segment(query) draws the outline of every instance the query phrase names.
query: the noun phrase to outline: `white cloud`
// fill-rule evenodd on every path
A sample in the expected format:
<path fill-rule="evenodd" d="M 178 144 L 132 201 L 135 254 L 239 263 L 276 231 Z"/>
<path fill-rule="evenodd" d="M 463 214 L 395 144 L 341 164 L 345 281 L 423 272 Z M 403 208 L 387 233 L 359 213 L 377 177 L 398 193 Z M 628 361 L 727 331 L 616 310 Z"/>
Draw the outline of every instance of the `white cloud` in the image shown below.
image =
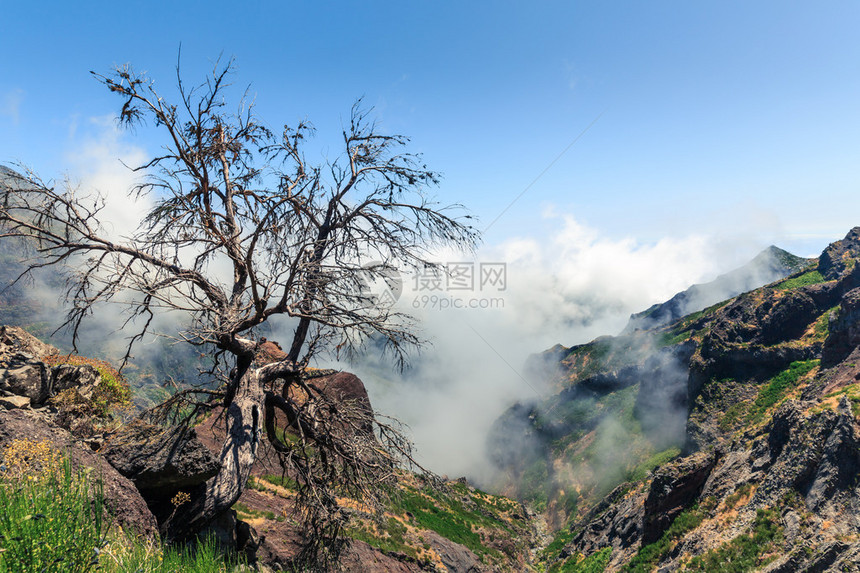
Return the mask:
<path fill-rule="evenodd" d="M 5 116 L 10 118 L 13 124 L 17 125 L 20 120 L 20 110 L 24 99 L 25 91 L 19 88 L 5 93 L 0 100 L 0 116 Z"/>
<path fill-rule="evenodd" d="M 115 239 L 129 235 L 137 228 L 142 216 L 152 206 L 149 198 L 134 198 L 128 194 L 140 177 L 129 168 L 145 163 L 148 157 L 144 149 L 129 143 L 112 116 L 90 118 L 84 130 L 76 129 L 70 139 L 72 148 L 66 157 L 74 183 L 84 192 L 97 191 L 105 197 L 106 205 L 101 217 L 108 235 Z"/>
<path fill-rule="evenodd" d="M 609 239 L 571 216 L 547 211 L 545 225 L 554 228 L 551 241 L 543 243 L 527 235 L 486 247 L 478 255 L 478 262 L 506 262 L 508 279 L 507 289 L 500 293 L 455 294 L 460 297 L 500 296 L 504 301 L 504 309 L 438 310 L 433 308 L 412 308 L 417 295 L 419 304 L 421 293 L 410 290 L 409 280 L 401 300 L 405 309 L 417 314 L 425 333 L 434 343 L 401 379 L 396 373 L 382 371 L 377 364 L 346 364 L 367 383 L 376 410 L 402 418 L 410 427 L 421 458 L 429 468 L 452 476 L 466 475 L 486 484 L 493 479 L 485 457 L 485 437 L 492 424 L 513 401 L 534 397 L 544 390 L 544 381 L 529 379 L 522 367 L 529 356 L 559 343 L 567 346 L 587 342 L 600 335 L 619 333 L 630 315 L 732 267 L 724 266 L 729 259 L 736 258 L 736 243 L 728 246 L 735 257 L 728 257 L 726 240 L 714 236 L 694 235 L 643 244 L 632 238 Z M 754 244 L 745 246 L 752 258 L 759 246 Z M 455 293 L 439 293 L 444 297 Z"/>

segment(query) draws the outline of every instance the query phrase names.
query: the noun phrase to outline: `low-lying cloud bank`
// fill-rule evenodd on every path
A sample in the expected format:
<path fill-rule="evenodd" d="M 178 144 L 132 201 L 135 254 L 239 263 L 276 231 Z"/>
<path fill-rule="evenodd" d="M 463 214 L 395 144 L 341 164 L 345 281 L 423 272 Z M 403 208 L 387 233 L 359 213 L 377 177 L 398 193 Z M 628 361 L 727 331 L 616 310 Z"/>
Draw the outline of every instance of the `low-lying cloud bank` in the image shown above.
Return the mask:
<path fill-rule="evenodd" d="M 666 239 L 645 245 L 632 238 L 613 239 L 569 216 L 547 211 L 545 223 L 556 232 L 549 243 L 525 235 L 482 248 L 473 264 L 475 287 L 471 290 L 450 290 L 443 281 L 441 289 L 431 290 L 413 277 L 406 280 L 399 304 L 419 318 L 425 337 L 433 341 L 402 376 L 387 369 L 374 358 L 344 367 L 352 369 L 367 383 L 376 409 L 398 417 L 410 426 L 422 462 L 435 471 L 454 476 L 465 475 L 484 484 L 492 480 L 493 469 L 486 456 L 486 435 L 493 422 L 513 401 L 533 399 L 547 389 L 543 380 L 530 378 L 522 367 L 528 356 L 560 343 L 568 346 L 589 341 L 598 336 L 618 333 L 626 324 L 630 314 L 667 299 L 695 283 L 711 280 L 718 274 L 751 259 L 764 245 L 749 244 L 741 248 L 730 240 L 701 235 Z M 503 291 L 488 283 L 481 289 L 481 265 L 504 264 L 506 283 Z M 440 258 L 441 263 L 456 262 Z"/>

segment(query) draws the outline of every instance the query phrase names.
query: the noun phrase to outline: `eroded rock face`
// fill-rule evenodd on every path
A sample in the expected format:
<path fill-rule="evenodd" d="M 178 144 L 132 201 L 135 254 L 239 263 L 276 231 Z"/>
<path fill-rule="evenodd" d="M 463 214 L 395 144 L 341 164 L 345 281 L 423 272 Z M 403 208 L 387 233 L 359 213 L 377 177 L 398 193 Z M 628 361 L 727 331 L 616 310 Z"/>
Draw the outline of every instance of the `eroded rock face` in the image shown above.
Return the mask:
<path fill-rule="evenodd" d="M 860 288 L 855 288 L 846 293 L 843 297 L 836 315 L 836 319 L 831 321 L 829 327 L 829 334 L 825 342 L 822 354 L 822 361 L 825 366 L 832 366 L 844 359 L 856 348 L 860 345 Z"/>
<path fill-rule="evenodd" d="M 646 544 L 658 540 L 676 517 L 696 501 L 717 461 L 715 453 L 700 452 L 671 464 L 667 464 L 655 471 L 644 506 L 644 513 L 642 529 L 642 543 Z"/>
<path fill-rule="evenodd" d="M 158 533 L 156 521 L 134 484 L 119 473 L 100 456 L 75 440 L 69 432 L 55 425 L 45 417 L 37 417 L 20 410 L 0 411 L 0 452 L 15 439 L 25 438 L 33 441 L 50 443 L 53 449 L 59 452 L 67 452 L 75 468 L 92 468 L 95 474 L 103 482 L 106 505 L 120 526 L 128 532 L 142 535 L 155 539 Z"/>

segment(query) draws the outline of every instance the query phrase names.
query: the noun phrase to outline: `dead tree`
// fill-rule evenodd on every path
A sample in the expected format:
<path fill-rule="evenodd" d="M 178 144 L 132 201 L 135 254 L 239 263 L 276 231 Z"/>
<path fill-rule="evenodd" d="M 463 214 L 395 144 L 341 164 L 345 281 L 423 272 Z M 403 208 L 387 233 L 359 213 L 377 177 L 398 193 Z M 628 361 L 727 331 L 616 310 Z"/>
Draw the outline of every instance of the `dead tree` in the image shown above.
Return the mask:
<path fill-rule="evenodd" d="M 297 374 L 318 353 L 355 354 L 370 340 L 383 343 L 401 364 L 410 348 L 420 344 L 410 317 L 375 301 L 362 287 L 369 280 L 385 278 L 392 267 L 420 267 L 431 263 L 429 254 L 438 246 L 473 249 L 478 236 L 459 213 L 459 206 L 441 207 L 426 197 L 427 188 L 438 183 L 438 176 L 407 151 L 408 138 L 383 134 L 357 103 L 344 127 L 340 156 L 317 164 L 309 163 L 304 152 L 314 128 L 305 122 L 275 133 L 260 122 L 244 96 L 232 112 L 225 104 L 232 64 L 218 65 L 205 82 L 188 89 L 177 68 L 178 101 L 169 104 L 150 79 L 126 65 L 96 79 L 123 100 L 119 121 L 126 126 L 147 122 L 163 135 L 162 153 L 134 169 L 142 177 L 132 193 L 152 204 L 137 230 L 118 239 L 106 234 L 101 217 L 104 199 L 97 194 L 83 194 L 69 184 L 53 187 L 33 177 L 2 189 L 1 236 L 28 240 L 38 254 L 29 267 L 63 266 L 70 271 L 67 294 L 71 309 L 65 322 L 76 340 L 80 323 L 101 303 L 128 304 L 130 339 L 124 362 L 135 344 L 150 330 L 154 314 L 165 309 L 187 313 L 188 325 L 179 336 L 188 343 L 211 349 L 233 372 L 222 394 L 229 433 L 221 453 L 221 469 L 183 522 L 186 532 L 202 525 L 235 503 L 246 485 L 263 433 L 306 487 L 305 506 L 323 527 L 336 511 L 335 492 L 373 497 L 375 485 L 390 479 L 408 445 L 390 425 L 378 423 L 375 437 L 362 439 L 358 433 L 332 431 L 352 423 L 348 412 L 336 405 L 294 401 L 282 385 L 297 385 L 307 396 L 315 393 Z M 293 318 L 295 328 L 284 360 L 261 366 L 253 362 L 257 346 L 255 329 L 279 314 Z M 274 419 L 279 411 L 297 440 L 285 440 Z"/>

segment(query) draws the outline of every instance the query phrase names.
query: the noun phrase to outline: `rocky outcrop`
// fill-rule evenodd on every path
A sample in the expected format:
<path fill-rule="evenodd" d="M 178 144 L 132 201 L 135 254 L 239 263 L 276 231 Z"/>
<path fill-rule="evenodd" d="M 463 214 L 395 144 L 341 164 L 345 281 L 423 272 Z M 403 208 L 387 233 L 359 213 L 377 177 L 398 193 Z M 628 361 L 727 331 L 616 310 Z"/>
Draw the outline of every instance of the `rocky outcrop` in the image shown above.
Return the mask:
<path fill-rule="evenodd" d="M 853 265 L 852 260 L 860 256 L 860 227 L 855 227 L 848 232 L 844 239 L 835 242 L 829 245 L 822 253 L 819 258 L 818 270 L 826 279 L 835 279 L 840 276 Z"/>
<path fill-rule="evenodd" d="M 58 393 L 69 390 L 76 392 L 81 400 L 88 401 L 92 398 L 100 379 L 100 375 L 94 367 L 88 364 L 79 365 L 61 364 L 51 366 L 44 361 L 59 355 L 59 349 L 44 343 L 20 328 L 0 325 L 0 396 L 19 396 L 28 398 L 30 407 L 39 407 L 44 405 Z M 68 420 L 64 427 L 69 428 L 76 425 L 78 421 Z"/>
<path fill-rule="evenodd" d="M 129 533 L 135 533 L 156 539 L 158 530 L 156 521 L 134 484 L 115 470 L 111 465 L 88 447 L 75 440 L 69 432 L 55 425 L 47 416 L 17 410 L 13 411 L 0 411 L 0 451 L 16 439 L 23 439 L 49 443 L 55 451 L 64 452 L 70 457 L 73 467 L 92 469 L 95 475 L 102 481 L 106 506 L 116 519 L 116 523 Z"/>
<path fill-rule="evenodd" d="M 11 356 L 5 364 L 6 368 L 0 369 L 0 389 L 6 393 L 27 397 L 32 405 L 43 405 L 51 394 L 51 383 L 50 370 L 43 362 L 35 360 L 31 355 L 24 353 L 17 353 Z"/>
<path fill-rule="evenodd" d="M 717 461 L 717 456 L 713 453 L 700 452 L 682 459 L 675 463 L 664 466 L 655 471 L 644 504 L 644 512 L 642 528 L 642 543 L 647 544 L 658 540 L 678 515 L 696 501 Z"/>
<path fill-rule="evenodd" d="M 849 291 L 843 296 L 838 309 L 835 313 L 835 317 L 829 321 L 829 334 L 825 342 L 822 354 L 822 363 L 826 366 L 834 366 L 843 360 L 856 348 L 860 345 L 860 288 L 856 288 Z"/>

